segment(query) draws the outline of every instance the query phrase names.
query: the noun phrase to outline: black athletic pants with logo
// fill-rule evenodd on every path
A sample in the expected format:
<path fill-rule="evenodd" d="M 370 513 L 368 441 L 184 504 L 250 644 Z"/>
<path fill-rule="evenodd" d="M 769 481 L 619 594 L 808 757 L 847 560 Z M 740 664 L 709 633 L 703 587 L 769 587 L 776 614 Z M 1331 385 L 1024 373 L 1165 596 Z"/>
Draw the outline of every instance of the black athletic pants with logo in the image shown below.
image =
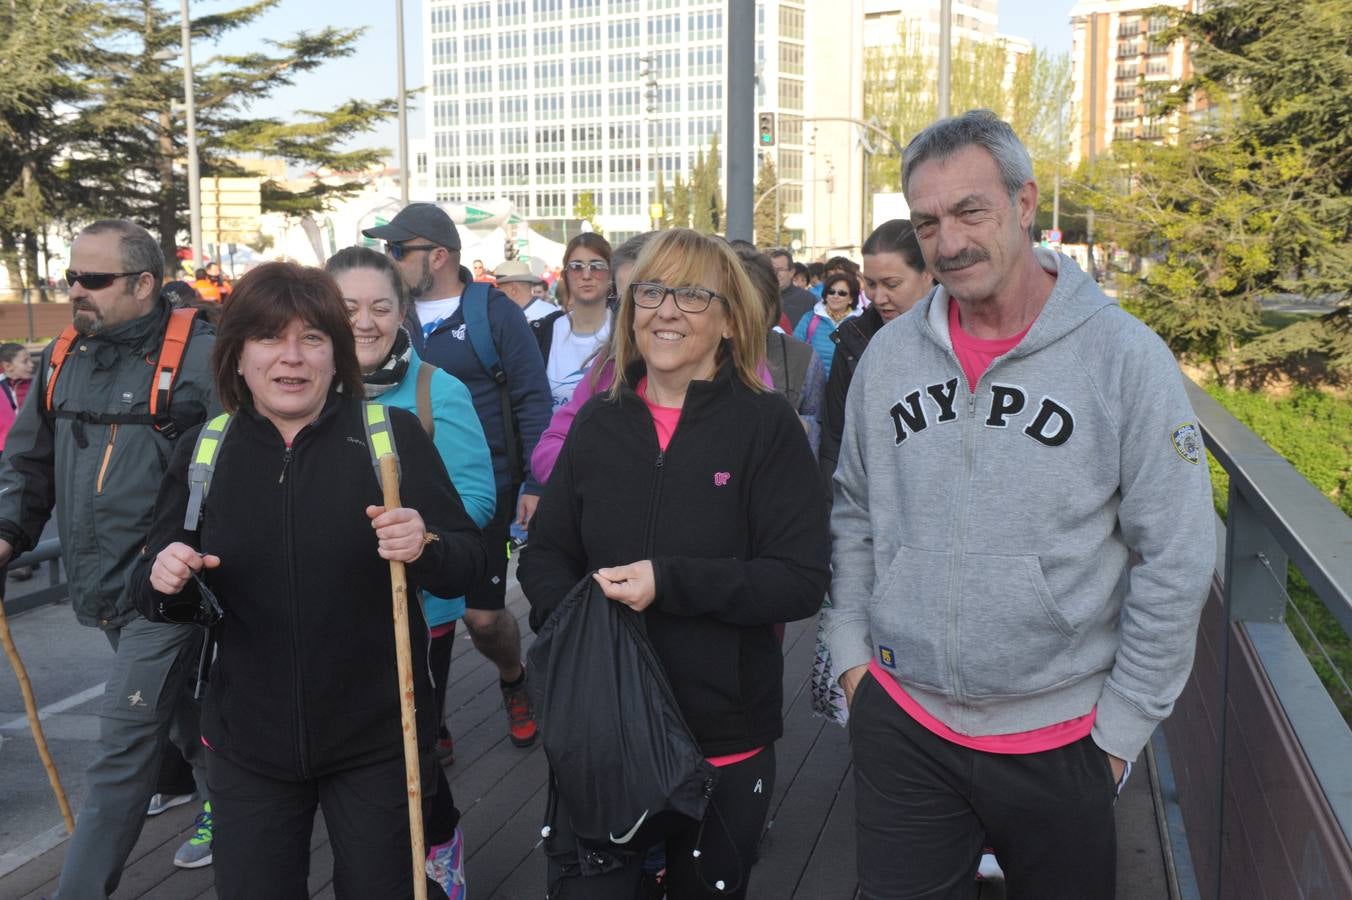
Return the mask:
<path fill-rule="evenodd" d="M 854 696 L 849 721 L 856 790 L 857 863 L 862 900 L 966 900 L 977 897 L 976 872 L 984 844 L 991 846 L 1004 872 L 1008 900 L 1112 900 L 1116 882 L 1115 785 L 1106 754 L 1088 737 L 1062 748 L 1033 754 L 1005 755 L 972 750 L 944 740 L 919 725 L 894 702 L 871 674 L 866 674 Z"/>
<path fill-rule="evenodd" d="M 600 874 L 581 875 L 578 860 L 579 846 L 568 823 L 567 808 L 560 801 L 545 846 L 547 857 L 547 900 L 634 900 L 642 877 L 642 865 L 647 849 L 664 840 L 666 852 L 666 897 L 670 900 L 701 900 L 705 898 L 745 898 L 774 787 L 775 757 L 773 744 L 750 759 L 721 768 L 715 792 L 702 823 L 681 816 L 641 828 L 633 841 L 635 852 L 617 855 L 615 868 Z M 698 846 L 699 857 L 692 855 Z"/>

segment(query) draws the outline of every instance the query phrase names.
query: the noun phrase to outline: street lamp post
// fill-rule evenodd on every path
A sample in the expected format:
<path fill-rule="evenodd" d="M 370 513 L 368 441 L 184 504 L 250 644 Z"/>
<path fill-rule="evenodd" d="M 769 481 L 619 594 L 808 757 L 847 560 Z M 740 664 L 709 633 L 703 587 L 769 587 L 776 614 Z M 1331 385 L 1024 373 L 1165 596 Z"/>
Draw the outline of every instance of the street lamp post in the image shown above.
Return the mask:
<path fill-rule="evenodd" d="M 404 51 L 404 21 L 402 0 L 395 0 L 395 13 L 397 28 L 396 53 L 398 104 L 400 186 L 401 206 L 407 206 L 409 202 L 409 166 L 407 110 Z"/>
<path fill-rule="evenodd" d="M 940 21 L 938 75 L 938 118 L 947 118 L 950 114 L 951 92 L 951 46 L 952 0 L 941 0 L 940 9 Z"/>
<path fill-rule="evenodd" d="M 188 178 L 190 214 L 190 236 L 194 270 L 202 264 L 202 230 L 199 162 L 196 126 L 192 60 L 191 53 L 191 24 L 188 0 L 180 0 L 181 22 L 181 34 L 184 81 Z"/>

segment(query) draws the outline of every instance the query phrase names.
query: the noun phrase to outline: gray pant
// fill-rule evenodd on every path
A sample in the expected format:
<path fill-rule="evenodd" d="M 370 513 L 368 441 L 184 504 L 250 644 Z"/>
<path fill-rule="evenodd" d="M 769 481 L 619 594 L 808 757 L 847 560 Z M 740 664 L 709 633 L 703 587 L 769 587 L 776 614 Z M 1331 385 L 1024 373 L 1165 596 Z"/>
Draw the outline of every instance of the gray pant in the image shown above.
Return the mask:
<path fill-rule="evenodd" d="M 64 862 L 57 896 L 64 900 L 105 900 L 117 887 L 125 863 L 141 832 L 149 799 L 155 790 L 161 753 L 169 737 L 192 766 L 199 793 L 205 798 L 206 782 L 197 702 L 191 696 L 201 644 L 201 630 L 193 626 L 152 623 L 138 615 L 119 629 L 105 632 L 116 654 L 100 713 L 99 753 L 86 774 L 86 794 Z"/>

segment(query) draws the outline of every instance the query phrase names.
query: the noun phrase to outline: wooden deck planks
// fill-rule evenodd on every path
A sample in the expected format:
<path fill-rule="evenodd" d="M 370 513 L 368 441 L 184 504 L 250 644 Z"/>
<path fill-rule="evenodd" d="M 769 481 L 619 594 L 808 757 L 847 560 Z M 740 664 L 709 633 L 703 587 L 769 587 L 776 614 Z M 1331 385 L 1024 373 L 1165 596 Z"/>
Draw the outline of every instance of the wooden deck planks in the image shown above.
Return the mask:
<path fill-rule="evenodd" d="M 509 743 L 496 669 L 476 652 L 462 631 L 457 634 L 447 706 L 449 725 L 454 736 L 456 763 L 445 771 L 462 814 L 468 885 L 479 900 L 536 900 L 544 894 L 545 870 L 539 831 L 545 804 L 547 764 L 541 747 L 521 750 Z M 851 900 L 855 896 L 852 774 L 846 730 L 812 714 L 808 684 L 815 647 L 815 620 L 788 625 L 785 637 L 784 736 L 776 745 L 777 773 L 761 860 L 752 873 L 751 897 L 814 900 Z M 196 808 L 189 805 L 147 821 L 115 899 L 139 897 L 167 900 L 214 897 L 211 868 L 189 871 L 173 869 L 172 853 L 189 833 Z M 63 844 L 0 881 L 0 898 L 51 896 L 65 850 Z M 313 897 L 333 898 L 331 846 L 319 817 L 313 836 L 309 889 Z M 528 608 L 518 588 L 511 591 L 508 608 L 521 623 L 524 645 L 532 640 L 524 623 Z M 999 900 L 1004 894 L 998 885 L 987 885 L 982 900 Z"/>

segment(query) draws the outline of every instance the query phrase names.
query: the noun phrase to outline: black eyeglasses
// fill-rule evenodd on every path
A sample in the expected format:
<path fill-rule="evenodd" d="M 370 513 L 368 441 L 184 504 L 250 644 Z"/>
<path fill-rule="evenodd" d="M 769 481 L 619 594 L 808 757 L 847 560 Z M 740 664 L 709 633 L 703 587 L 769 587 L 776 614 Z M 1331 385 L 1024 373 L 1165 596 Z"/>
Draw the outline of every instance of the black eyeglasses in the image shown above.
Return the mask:
<path fill-rule="evenodd" d="M 713 300 L 717 299 L 726 303 L 727 299 L 716 292 L 700 287 L 691 286 L 671 287 L 655 282 L 638 282 L 631 286 L 630 291 L 636 306 L 643 308 L 655 309 L 663 304 L 668 293 L 674 298 L 677 308 L 686 313 L 702 313 L 708 309 Z"/>
<path fill-rule="evenodd" d="M 408 253 L 416 251 L 430 251 L 438 249 L 438 245 L 428 244 L 405 244 L 390 242 L 386 242 L 386 254 L 396 261 L 402 261 Z"/>
<path fill-rule="evenodd" d="M 146 271 L 144 270 L 114 273 L 92 272 L 79 272 L 67 269 L 65 273 L 65 280 L 69 286 L 80 285 L 89 290 L 98 290 L 110 286 L 116 278 L 138 276 Z"/>
<path fill-rule="evenodd" d="M 609 264 L 602 260 L 593 260 L 589 262 L 584 262 L 579 260 L 569 261 L 566 267 L 570 273 L 578 274 L 584 271 L 589 271 L 594 275 L 604 274 L 610 270 Z"/>
<path fill-rule="evenodd" d="M 826 296 L 850 297 L 849 291 L 845 290 L 831 290 L 826 292 Z"/>

